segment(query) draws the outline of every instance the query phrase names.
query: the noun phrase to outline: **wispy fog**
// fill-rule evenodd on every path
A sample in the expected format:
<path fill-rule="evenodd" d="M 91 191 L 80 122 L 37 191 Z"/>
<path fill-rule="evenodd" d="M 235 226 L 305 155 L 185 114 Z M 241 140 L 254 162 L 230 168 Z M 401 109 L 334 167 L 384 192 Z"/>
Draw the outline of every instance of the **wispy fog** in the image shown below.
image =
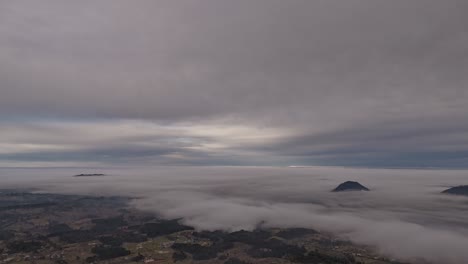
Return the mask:
<path fill-rule="evenodd" d="M 291 168 L 251 167 L 152 167 L 154 168 L 70 169 L 1 169 L 0 174 L 0 188 L 33 188 L 37 191 L 102 195 L 123 195 L 137 197 L 133 202 L 136 207 L 152 211 L 169 218 L 183 217 L 185 222 L 198 228 L 207 230 L 222 229 L 228 230 L 251 229 L 258 227 L 308 227 L 330 232 L 358 243 L 376 246 L 383 254 L 408 260 L 424 259 L 437 263 L 468 263 L 468 213 L 468 198 L 439 194 L 448 187 L 468 183 L 468 171 L 456 170 L 355 169 L 328 167 Z M 356 180 L 372 190 L 369 192 L 330 193 L 331 188 L 346 180 Z M 104 177 L 70 177 L 76 173 L 101 172 L 109 175 Z"/>

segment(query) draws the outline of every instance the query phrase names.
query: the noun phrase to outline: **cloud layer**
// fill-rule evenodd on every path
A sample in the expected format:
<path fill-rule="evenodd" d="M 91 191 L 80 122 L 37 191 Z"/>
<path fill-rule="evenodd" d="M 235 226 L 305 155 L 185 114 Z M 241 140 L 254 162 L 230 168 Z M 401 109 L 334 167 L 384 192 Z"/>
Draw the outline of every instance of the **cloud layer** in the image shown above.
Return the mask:
<path fill-rule="evenodd" d="M 180 1 L 81 1 L 74 3 L 54 0 L 37 2 L 22 0 L 0 3 L 0 141 L 11 146 L 7 156 L 1 156 L 3 163 L 28 161 L 43 162 L 61 158 L 62 164 L 101 161 L 133 162 L 127 156 L 152 162 L 180 164 L 178 159 L 154 158 L 176 153 L 189 164 L 308 164 L 368 166 L 455 167 L 467 166 L 468 140 L 466 114 L 468 110 L 468 70 L 467 2 L 462 0 L 439 1 L 435 0 L 399 1 L 369 0 L 335 1 L 300 1 L 286 2 L 277 0 L 241 1 L 230 2 L 209 0 L 201 2 Z M 126 142 L 105 140 L 91 149 L 72 148 L 59 142 L 38 146 L 28 140 L 17 142 L 7 141 L 3 131 L 13 123 L 33 135 L 44 131 L 33 125 L 40 122 L 52 129 L 48 122 L 62 122 L 62 126 L 70 125 L 80 131 L 100 129 L 101 122 L 115 126 L 145 122 L 147 127 L 155 123 L 159 126 L 193 127 L 194 133 L 187 136 L 194 145 L 204 145 L 206 139 L 219 146 L 231 145 L 229 140 L 215 134 L 216 140 L 198 137 L 199 127 L 230 129 L 232 125 L 246 128 L 232 138 L 236 140 L 257 133 L 257 138 L 234 148 L 218 148 L 216 152 L 209 148 L 188 149 L 177 142 L 179 134 L 139 138 L 144 147 L 136 146 L 133 141 Z M 79 134 L 58 129 L 51 134 L 95 144 L 86 132 Z M 44 155 L 24 154 L 26 144 L 44 150 Z M 115 130 L 112 135 L 120 134 L 119 140 L 137 136 Z M 153 139 L 172 143 L 154 147 Z M 272 132 L 282 139 L 270 145 Z M 268 129 L 269 135 L 264 138 L 261 129 Z"/>
<path fill-rule="evenodd" d="M 4 188 L 33 188 L 37 191 L 102 195 L 125 195 L 138 197 L 132 204 L 138 208 L 148 210 L 169 218 L 183 217 L 185 222 L 199 229 L 211 230 L 220 229 L 228 230 L 251 229 L 258 227 L 308 227 L 330 232 L 355 242 L 377 247 L 383 254 L 407 260 L 423 259 L 436 263 L 458 264 L 468 262 L 468 255 L 465 246 L 468 242 L 468 217 L 466 213 L 468 198 L 439 194 L 443 190 L 453 185 L 468 184 L 465 170 L 415 170 L 359 169 L 324 167 L 300 168 L 244 167 L 171 167 L 136 168 L 115 167 L 98 170 L 110 175 L 105 177 L 70 177 L 75 174 L 86 172 L 81 169 L 0 169 L 0 185 Z M 370 188 L 371 192 L 343 193 L 331 193 L 332 189 L 345 180 L 356 180 Z"/>

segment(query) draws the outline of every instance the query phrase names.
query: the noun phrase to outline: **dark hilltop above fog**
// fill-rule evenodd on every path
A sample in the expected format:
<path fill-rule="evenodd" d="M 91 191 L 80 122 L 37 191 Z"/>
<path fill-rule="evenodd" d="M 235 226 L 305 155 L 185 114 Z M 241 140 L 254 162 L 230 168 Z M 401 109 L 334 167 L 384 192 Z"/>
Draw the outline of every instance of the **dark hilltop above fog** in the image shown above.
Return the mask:
<path fill-rule="evenodd" d="M 442 191 L 442 193 L 446 194 L 459 195 L 468 196 L 468 185 L 460 185 L 462 186 L 458 186 L 450 188 L 446 190 Z"/>
<path fill-rule="evenodd" d="M 102 176 L 107 176 L 104 174 L 79 174 L 77 175 L 72 176 L 75 177 L 87 177 Z"/>
<path fill-rule="evenodd" d="M 368 191 L 370 190 L 366 187 L 357 182 L 353 181 L 347 181 L 337 186 L 332 192 L 353 191 Z"/>

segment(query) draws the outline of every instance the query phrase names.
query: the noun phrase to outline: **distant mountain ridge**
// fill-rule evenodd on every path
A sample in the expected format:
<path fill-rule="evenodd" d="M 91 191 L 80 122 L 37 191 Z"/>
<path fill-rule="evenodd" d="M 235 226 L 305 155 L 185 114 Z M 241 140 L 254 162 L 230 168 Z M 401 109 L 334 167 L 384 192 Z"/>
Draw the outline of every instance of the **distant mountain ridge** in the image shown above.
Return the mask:
<path fill-rule="evenodd" d="M 86 177 L 101 176 L 105 176 L 105 174 L 77 174 L 79 175 L 74 175 L 74 177 Z"/>

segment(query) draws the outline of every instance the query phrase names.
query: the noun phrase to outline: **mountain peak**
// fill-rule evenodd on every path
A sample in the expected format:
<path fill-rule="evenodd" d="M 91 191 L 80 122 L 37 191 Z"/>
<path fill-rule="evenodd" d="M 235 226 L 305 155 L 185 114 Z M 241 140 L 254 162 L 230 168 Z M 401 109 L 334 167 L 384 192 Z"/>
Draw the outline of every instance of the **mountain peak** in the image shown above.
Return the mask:
<path fill-rule="evenodd" d="M 347 181 L 343 183 L 342 183 L 336 187 L 333 191 L 333 192 L 352 191 L 369 191 L 369 189 L 358 182 L 352 181 Z"/>
<path fill-rule="evenodd" d="M 459 195 L 468 196 L 468 185 L 462 185 L 454 187 L 453 187 L 443 191 L 442 193 L 455 195 Z"/>

